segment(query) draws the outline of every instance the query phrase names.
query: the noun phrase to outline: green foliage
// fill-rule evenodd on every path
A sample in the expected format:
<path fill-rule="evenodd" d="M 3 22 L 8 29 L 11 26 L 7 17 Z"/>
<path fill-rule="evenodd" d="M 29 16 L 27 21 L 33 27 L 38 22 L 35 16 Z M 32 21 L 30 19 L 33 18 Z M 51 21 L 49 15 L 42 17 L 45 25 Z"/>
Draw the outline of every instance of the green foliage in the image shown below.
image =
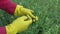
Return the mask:
<path fill-rule="evenodd" d="M 31 24 L 31 25 L 26 31 L 18 33 L 19 34 L 60 34 L 60 0 L 12 0 L 15 2 L 20 5 L 22 5 L 26 8 L 34 10 L 36 12 L 34 14 L 38 16 L 39 18 L 38 22 Z M 5 12 L 0 11 L 0 23 L 1 21 L 0 25 L 3 26 L 9 24 L 13 21 L 16 19 L 14 18 L 18 18 L 17 17 L 10 15 Z"/>

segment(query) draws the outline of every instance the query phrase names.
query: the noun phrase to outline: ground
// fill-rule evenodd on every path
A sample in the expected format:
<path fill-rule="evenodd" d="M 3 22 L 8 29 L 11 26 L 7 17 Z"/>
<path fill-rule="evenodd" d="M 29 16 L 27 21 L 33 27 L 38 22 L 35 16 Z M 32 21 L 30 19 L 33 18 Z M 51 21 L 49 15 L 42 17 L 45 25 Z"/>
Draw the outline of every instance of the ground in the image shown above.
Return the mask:
<path fill-rule="evenodd" d="M 19 34 L 60 34 L 60 0 L 12 0 L 15 2 L 20 5 L 22 5 L 26 8 L 34 10 L 34 14 L 38 16 L 39 18 L 40 19 L 36 22 L 30 25 L 30 26 L 26 31 L 18 33 Z M 1 21 L 0 26 L 4 26 L 11 23 L 11 22 L 17 18 L 16 16 L 13 16 L 1 10 L 0 11 L 0 23 Z"/>

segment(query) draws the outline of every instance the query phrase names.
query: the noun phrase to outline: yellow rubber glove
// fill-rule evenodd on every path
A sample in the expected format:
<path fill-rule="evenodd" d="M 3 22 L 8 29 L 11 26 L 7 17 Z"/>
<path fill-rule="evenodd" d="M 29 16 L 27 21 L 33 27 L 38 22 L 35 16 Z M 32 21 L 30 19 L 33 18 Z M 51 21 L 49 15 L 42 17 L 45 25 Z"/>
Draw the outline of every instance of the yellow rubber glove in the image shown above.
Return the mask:
<path fill-rule="evenodd" d="M 26 15 L 28 15 L 35 20 L 38 20 L 38 18 L 35 18 L 38 16 L 34 16 L 32 13 L 35 11 L 28 9 L 24 8 L 23 6 L 17 5 L 17 6 L 14 13 L 15 16 Z"/>
<path fill-rule="evenodd" d="M 16 34 L 17 32 L 21 32 L 27 29 L 28 27 L 32 22 L 32 21 L 31 17 L 23 16 L 18 18 L 9 25 L 6 26 L 7 34 Z M 29 19 L 28 20 L 28 18 L 29 18 Z"/>

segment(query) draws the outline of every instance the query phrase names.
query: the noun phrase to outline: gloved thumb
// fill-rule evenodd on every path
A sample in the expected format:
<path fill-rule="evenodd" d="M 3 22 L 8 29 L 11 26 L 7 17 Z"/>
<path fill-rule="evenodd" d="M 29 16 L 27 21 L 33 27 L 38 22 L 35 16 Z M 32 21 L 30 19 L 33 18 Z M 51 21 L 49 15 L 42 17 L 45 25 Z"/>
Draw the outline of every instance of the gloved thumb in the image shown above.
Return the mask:
<path fill-rule="evenodd" d="M 25 20 L 29 17 L 25 16 L 20 17 L 21 20 Z"/>
<path fill-rule="evenodd" d="M 32 18 L 28 15 L 27 14 L 28 19 L 29 20 L 25 21 L 29 26 L 32 22 Z"/>

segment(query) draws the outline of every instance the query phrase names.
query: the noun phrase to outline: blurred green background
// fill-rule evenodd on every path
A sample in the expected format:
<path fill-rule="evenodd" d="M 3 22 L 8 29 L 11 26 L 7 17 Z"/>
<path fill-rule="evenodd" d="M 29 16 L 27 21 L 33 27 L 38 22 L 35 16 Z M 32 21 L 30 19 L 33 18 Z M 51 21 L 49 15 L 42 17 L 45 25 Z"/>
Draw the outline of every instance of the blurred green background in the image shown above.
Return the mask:
<path fill-rule="evenodd" d="M 13 0 L 13 2 L 15 2 L 20 5 L 22 5 L 26 8 L 34 10 L 35 13 L 33 13 L 39 17 L 39 20 L 35 23 L 31 24 L 29 28 L 25 31 L 24 32 L 20 32 L 17 34 L 60 34 L 60 0 Z M 11 23 L 13 21 L 18 17 L 11 15 L 7 13 L 2 10 L 0 10 L 0 26 L 4 26 Z"/>

